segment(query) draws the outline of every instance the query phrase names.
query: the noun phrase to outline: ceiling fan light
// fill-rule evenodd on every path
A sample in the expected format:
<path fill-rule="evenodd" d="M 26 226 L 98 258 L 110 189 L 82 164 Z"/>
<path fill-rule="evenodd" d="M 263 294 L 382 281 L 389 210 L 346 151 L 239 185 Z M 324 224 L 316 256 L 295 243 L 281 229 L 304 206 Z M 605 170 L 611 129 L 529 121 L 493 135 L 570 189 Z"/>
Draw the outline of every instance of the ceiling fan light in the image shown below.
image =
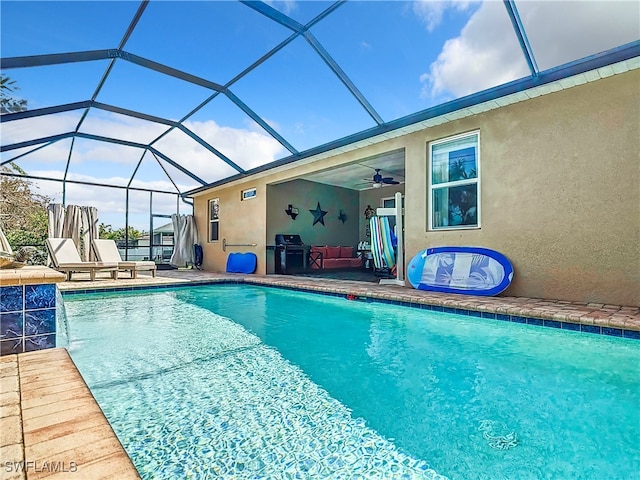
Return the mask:
<path fill-rule="evenodd" d="M 374 183 L 372 184 L 373 188 L 379 188 L 383 185 L 380 183 Z"/>

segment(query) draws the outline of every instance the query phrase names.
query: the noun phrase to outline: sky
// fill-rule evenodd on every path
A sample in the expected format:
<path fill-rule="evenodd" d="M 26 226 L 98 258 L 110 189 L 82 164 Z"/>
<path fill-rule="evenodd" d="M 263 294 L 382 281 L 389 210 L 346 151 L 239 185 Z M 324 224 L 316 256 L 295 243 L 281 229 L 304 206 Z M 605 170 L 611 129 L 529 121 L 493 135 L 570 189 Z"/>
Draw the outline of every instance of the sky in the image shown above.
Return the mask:
<path fill-rule="evenodd" d="M 386 122 L 530 74 L 502 1 L 348 1 L 309 30 Z M 298 37 L 239 79 L 235 77 L 291 35 L 291 31 L 236 1 L 151 1 L 122 50 L 222 85 L 229 84 L 232 92 L 299 152 L 374 126 L 375 122 L 305 39 Z M 245 170 L 288 156 L 290 152 L 224 95 L 213 91 L 118 59 L 95 100 L 99 102 L 172 120 L 181 120 L 206 100 L 210 101 L 184 121 L 185 126 Z M 3 58 L 117 48 L 140 3 L 125 1 L 1 1 L 0 50 Z M 515 1 L 540 70 L 545 70 L 640 38 L 640 4 L 635 1 Z M 200 185 L 195 180 L 139 148 L 76 138 L 70 158 L 71 139 L 61 140 L 15 160 L 29 175 L 62 178 L 69 161 L 68 179 L 127 186 L 135 171 L 131 186 L 168 191 L 185 191 Z M 90 109 L 79 131 L 145 144 L 159 138 L 153 147 L 209 183 L 231 175 L 236 171 L 181 131 L 162 125 L 98 109 Z M 91 99 L 108 66 L 107 59 L 2 71 L 16 81 L 18 96 L 28 101 L 29 110 Z M 83 109 L 1 124 L 2 145 L 74 131 L 84 113 Z M 97 206 L 100 220 L 117 228 L 124 226 L 124 190 L 68 184 L 65 203 Z M 131 191 L 129 224 L 149 231 L 149 213 L 168 214 L 176 212 L 176 196 Z M 304 25 L 329 6 L 331 2 L 289 0 L 268 2 L 271 6 Z M 62 202 L 62 183 L 37 181 L 40 192 Z M 30 151 L 33 147 L 1 153 L 2 162 Z M 180 212 L 190 214 L 190 207 L 181 202 Z M 168 220 L 157 218 L 154 228 Z"/>

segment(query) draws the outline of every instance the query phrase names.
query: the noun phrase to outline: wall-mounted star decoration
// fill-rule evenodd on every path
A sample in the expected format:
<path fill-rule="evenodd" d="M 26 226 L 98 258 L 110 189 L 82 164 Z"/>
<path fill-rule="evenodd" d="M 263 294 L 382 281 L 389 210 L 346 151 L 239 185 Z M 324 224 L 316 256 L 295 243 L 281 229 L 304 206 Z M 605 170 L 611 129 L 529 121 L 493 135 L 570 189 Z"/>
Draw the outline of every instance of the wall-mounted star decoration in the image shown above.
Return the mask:
<path fill-rule="evenodd" d="M 321 209 L 319 202 L 318 202 L 315 210 L 309 210 L 313 215 L 314 216 L 314 220 L 313 225 L 316 225 L 316 223 L 321 223 L 324 227 L 324 217 L 328 212 Z"/>
<path fill-rule="evenodd" d="M 338 219 L 343 223 L 343 225 L 347 218 L 346 212 L 344 210 L 340 210 L 340 212 L 338 218 Z"/>

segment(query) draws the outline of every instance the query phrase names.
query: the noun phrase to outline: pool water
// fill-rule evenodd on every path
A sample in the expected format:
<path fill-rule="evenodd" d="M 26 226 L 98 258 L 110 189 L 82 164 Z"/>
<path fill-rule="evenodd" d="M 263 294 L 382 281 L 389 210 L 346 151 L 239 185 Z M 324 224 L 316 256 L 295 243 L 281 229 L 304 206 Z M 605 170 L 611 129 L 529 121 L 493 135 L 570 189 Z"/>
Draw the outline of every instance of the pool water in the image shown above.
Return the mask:
<path fill-rule="evenodd" d="M 69 352 L 143 478 L 374 478 L 527 479 L 554 478 L 637 479 L 640 466 L 640 341 L 581 333 L 270 288 L 242 285 L 218 285 L 168 290 L 66 296 L 64 300 L 69 321 Z"/>

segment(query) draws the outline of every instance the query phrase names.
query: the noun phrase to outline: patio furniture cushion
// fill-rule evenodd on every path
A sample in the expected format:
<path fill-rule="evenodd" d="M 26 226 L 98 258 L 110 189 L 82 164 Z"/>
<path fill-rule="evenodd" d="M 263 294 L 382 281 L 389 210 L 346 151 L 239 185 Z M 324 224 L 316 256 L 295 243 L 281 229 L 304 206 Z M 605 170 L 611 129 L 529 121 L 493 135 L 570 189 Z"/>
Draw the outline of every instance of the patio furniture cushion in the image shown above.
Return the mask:
<path fill-rule="evenodd" d="M 67 280 L 71 281 L 72 273 L 83 272 L 89 272 L 91 281 L 95 280 L 95 275 L 97 271 L 110 271 L 113 279 L 117 279 L 118 273 L 118 265 L 114 262 L 83 262 L 73 241 L 71 238 L 47 238 L 46 245 L 53 264 L 54 268 L 59 271 L 67 274 Z"/>
<path fill-rule="evenodd" d="M 327 251 L 325 246 L 312 246 L 310 251 L 314 253 L 321 253 L 323 257 L 326 257 L 327 255 Z"/>
<path fill-rule="evenodd" d="M 310 265 L 312 269 L 318 269 L 356 268 L 362 266 L 362 259 L 353 255 L 354 249 L 352 246 L 323 246 L 325 247 L 313 246 L 310 251 Z"/>
<path fill-rule="evenodd" d="M 157 269 L 155 262 L 151 261 L 123 261 L 121 257 L 116 244 L 114 240 L 108 239 L 92 239 L 92 246 L 98 260 L 105 262 L 116 262 L 120 271 L 131 271 L 131 278 L 137 278 L 137 273 L 140 271 L 151 271 L 152 276 L 154 277 Z"/>
<path fill-rule="evenodd" d="M 352 246 L 341 246 L 340 249 L 340 258 L 354 258 L 353 251 L 354 250 Z"/>

